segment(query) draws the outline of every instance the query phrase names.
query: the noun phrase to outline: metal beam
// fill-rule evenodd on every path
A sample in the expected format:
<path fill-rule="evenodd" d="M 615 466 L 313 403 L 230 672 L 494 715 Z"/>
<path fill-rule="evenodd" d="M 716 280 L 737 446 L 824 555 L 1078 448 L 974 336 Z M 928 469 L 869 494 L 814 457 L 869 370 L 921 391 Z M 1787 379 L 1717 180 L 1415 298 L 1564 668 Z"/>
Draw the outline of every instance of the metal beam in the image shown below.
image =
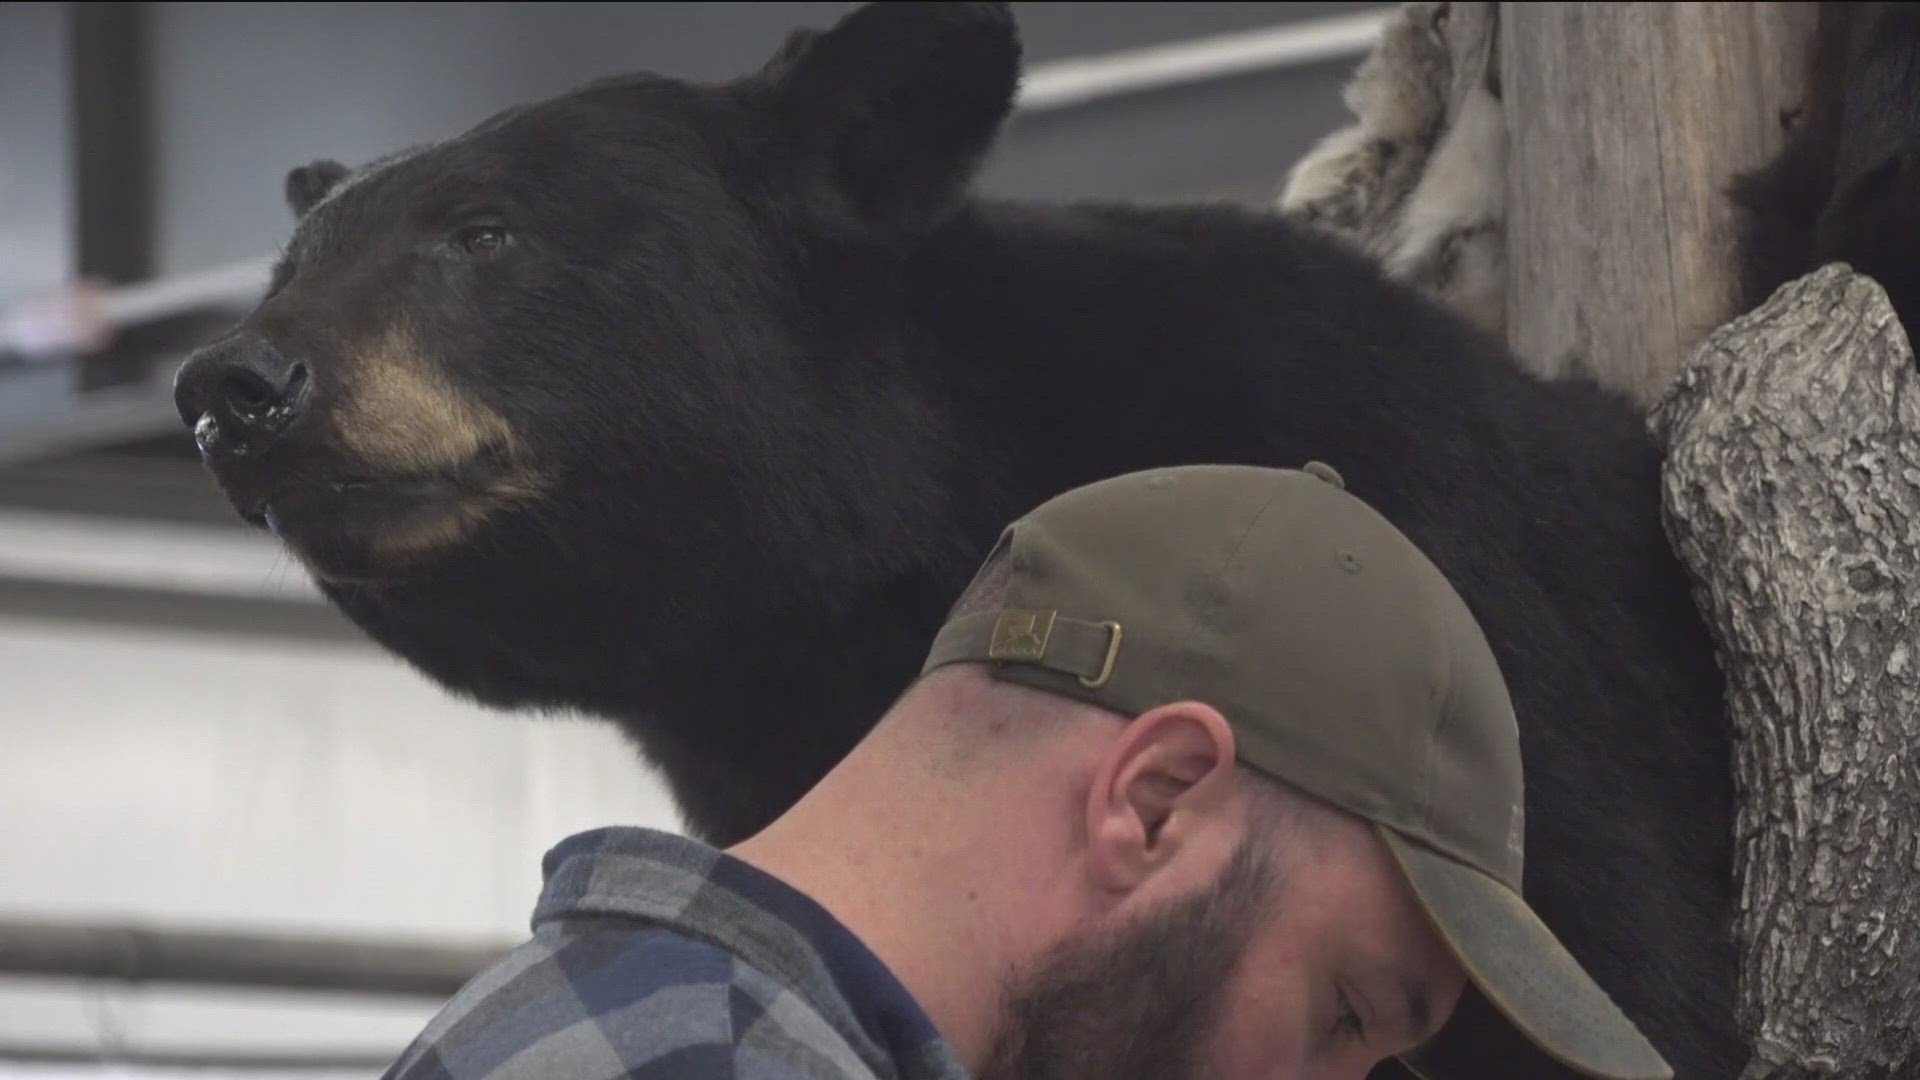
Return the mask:
<path fill-rule="evenodd" d="M 155 121 L 151 89 L 149 4 L 83 0 L 68 5 L 74 185 L 75 273 L 84 280 L 120 284 L 149 280 L 157 273 L 157 205 Z M 155 346 L 143 328 L 134 328 L 98 351 L 77 358 L 74 393 L 141 385 L 148 380 L 145 361 Z M 111 437 L 111 432 L 81 428 L 88 440 Z"/>
<path fill-rule="evenodd" d="M 124 521 L 68 514 L 21 510 L 0 512 L 0 577 L 122 589 L 152 589 L 246 599 L 318 603 L 321 597 L 310 576 L 274 541 L 246 531 L 154 522 L 130 529 Z"/>
<path fill-rule="evenodd" d="M 150 95 L 148 13 L 146 3 L 76 2 L 68 4 L 74 178 L 76 206 L 76 268 L 79 275 L 123 284 L 148 279 L 154 274 L 155 233 L 154 130 Z"/>
<path fill-rule="evenodd" d="M 390 656 L 333 606 L 310 602 L 288 602 L 146 588 L 117 588 L 29 581 L 0 576 L 0 624 L 30 622 L 40 625 L 116 633 L 141 632 L 178 641 L 197 636 L 217 650 L 237 641 L 275 644 L 305 657 L 320 654 L 373 657 Z"/>
<path fill-rule="evenodd" d="M 359 1053 L 288 1053 L 176 1050 L 144 1050 L 135 1048 L 93 1049 L 51 1044 L 0 1041 L 0 1062 L 12 1061 L 32 1064 L 113 1066 L 163 1070 L 205 1070 L 232 1073 L 270 1074 L 291 1072 L 364 1073 L 370 1078 L 380 1075 L 401 1055 L 400 1047 L 390 1054 Z"/>
<path fill-rule="evenodd" d="M 0 975 L 447 997 L 508 952 L 507 944 L 437 945 L 349 938 L 237 933 L 108 924 L 0 920 Z"/>

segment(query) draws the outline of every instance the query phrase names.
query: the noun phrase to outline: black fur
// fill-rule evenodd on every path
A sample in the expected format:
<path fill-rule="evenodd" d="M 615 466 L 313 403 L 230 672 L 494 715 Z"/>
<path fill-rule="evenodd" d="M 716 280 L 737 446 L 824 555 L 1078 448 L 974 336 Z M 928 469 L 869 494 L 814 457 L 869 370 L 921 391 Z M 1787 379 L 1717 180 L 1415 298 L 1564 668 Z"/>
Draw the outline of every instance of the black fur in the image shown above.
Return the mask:
<path fill-rule="evenodd" d="M 1912 256 L 1920 235 L 1920 7 L 1897 3 L 1823 3 L 1819 8 L 1807 101 L 1787 122 L 1792 130 L 1781 154 L 1764 168 L 1737 179 L 1731 192 L 1745 213 L 1743 264 L 1747 305 L 1761 303 L 1778 286 L 1831 262 L 1844 262 L 1881 284 L 1908 333 L 1920 330 L 1920 270 Z"/>
<path fill-rule="evenodd" d="M 403 317 L 461 388 L 507 415 L 554 486 L 540 501 L 506 509 L 454 550 L 381 579 L 325 583 L 330 598 L 380 642 L 453 691 L 500 708 L 581 710 L 614 719 L 661 768 L 694 830 L 724 844 L 767 824 L 840 758 L 914 674 L 941 618 L 1004 522 L 1067 487 L 1143 467 L 1193 462 L 1331 463 L 1447 571 L 1483 623 L 1514 689 L 1528 773 L 1528 897 L 1687 1080 L 1733 1077 L 1745 1058 L 1732 1026 L 1731 783 L 1720 679 L 1707 635 L 1659 522 L 1657 453 L 1632 406 L 1587 385 L 1529 379 L 1502 349 L 1336 243 L 1269 216 L 1225 208 L 1014 204 L 970 197 L 963 187 L 1013 99 L 1019 50 L 1004 4 L 883 4 L 863 8 L 754 75 L 717 87 L 627 76 L 521 109 L 367 176 L 301 223 L 269 299 L 248 325 L 307 358 L 322 393 L 341 338 Z M 1560 1075 L 1470 997 L 1444 1044 L 1474 1078 Z M 514 244 L 483 262 L 429 258 L 441 236 L 481 211 L 509 222 Z M 325 476 L 311 458 L 289 482 Z"/>
<path fill-rule="evenodd" d="M 290 170 L 285 183 L 285 200 L 297 215 L 305 215 L 349 174 L 349 170 L 338 162 L 322 159 Z"/>

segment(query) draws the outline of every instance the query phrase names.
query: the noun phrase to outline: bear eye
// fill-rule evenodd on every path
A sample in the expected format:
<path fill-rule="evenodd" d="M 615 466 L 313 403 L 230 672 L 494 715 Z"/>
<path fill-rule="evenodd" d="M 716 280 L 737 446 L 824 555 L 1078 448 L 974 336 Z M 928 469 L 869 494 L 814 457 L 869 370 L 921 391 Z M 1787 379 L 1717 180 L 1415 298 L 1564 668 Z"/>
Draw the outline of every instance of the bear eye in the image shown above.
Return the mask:
<path fill-rule="evenodd" d="M 462 228 L 455 234 L 454 243 L 464 253 L 475 255 L 491 255 L 505 247 L 509 239 L 509 233 L 505 226 L 497 224 L 482 224 Z"/>

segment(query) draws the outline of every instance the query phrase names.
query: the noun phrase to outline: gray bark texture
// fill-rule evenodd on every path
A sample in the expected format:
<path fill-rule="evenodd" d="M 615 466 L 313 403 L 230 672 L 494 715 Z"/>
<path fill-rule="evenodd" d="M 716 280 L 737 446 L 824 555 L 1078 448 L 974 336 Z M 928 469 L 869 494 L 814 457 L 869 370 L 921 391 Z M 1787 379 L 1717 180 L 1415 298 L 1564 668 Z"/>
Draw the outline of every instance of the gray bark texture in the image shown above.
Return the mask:
<path fill-rule="evenodd" d="M 1763 306 L 1715 331 L 1691 354 L 1650 421 L 1667 448 L 1662 495 L 1669 536 L 1696 583 L 1695 597 L 1714 632 L 1726 674 L 1738 793 L 1736 873 L 1740 897 L 1736 933 L 1743 952 L 1737 1016 L 1757 1052 L 1746 1078 L 1920 1076 L 1920 712 L 1920 392 L 1909 342 L 1880 286 L 1835 263 L 1782 287 Z"/>

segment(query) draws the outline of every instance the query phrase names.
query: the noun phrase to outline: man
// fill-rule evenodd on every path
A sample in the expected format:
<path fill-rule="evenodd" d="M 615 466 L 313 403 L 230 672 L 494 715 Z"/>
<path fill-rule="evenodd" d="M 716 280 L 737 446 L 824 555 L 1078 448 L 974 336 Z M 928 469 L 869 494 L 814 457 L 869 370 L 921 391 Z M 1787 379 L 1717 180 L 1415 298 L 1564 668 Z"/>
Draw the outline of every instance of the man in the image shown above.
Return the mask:
<path fill-rule="evenodd" d="M 461 992 L 389 1074 L 394 1077 L 1005 1078 L 1359 1077 L 1428 1040 L 1471 982 L 1546 1053 L 1596 1078 L 1668 1077 L 1671 1071 L 1520 900 L 1522 787 L 1515 721 L 1497 665 L 1466 606 L 1424 555 L 1320 464 L 1301 471 L 1203 465 L 1130 474 L 1061 494 L 1009 527 L 934 641 L 923 675 L 849 757 L 774 826 L 725 853 L 661 832 L 611 828 L 571 838 L 550 854 L 533 940 Z"/>

